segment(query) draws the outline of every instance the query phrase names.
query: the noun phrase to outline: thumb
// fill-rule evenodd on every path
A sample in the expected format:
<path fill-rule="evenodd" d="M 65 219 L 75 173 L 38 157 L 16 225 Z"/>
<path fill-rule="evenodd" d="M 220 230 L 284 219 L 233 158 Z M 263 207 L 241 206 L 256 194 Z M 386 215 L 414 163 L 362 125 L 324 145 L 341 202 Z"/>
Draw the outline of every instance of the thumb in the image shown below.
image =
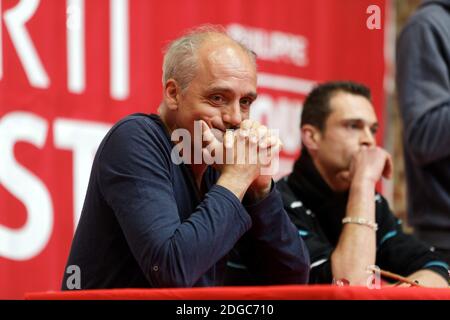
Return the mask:
<path fill-rule="evenodd" d="M 392 159 L 390 155 L 388 155 L 385 162 L 385 166 L 383 170 L 382 176 L 386 178 L 387 179 L 391 179 L 393 175 L 393 163 Z"/>
<path fill-rule="evenodd" d="M 206 122 L 202 120 L 200 120 L 201 125 L 202 137 L 203 147 L 209 146 L 211 149 L 218 148 L 221 143 L 219 142 L 209 126 L 208 126 Z"/>
<path fill-rule="evenodd" d="M 214 136 L 211 130 L 204 120 L 199 120 L 201 125 L 201 129 L 202 137 L 203 141 L 210 143 L 211 142 L 214 140 Z"/>
<path fill-rule="evenodd" d="M 339 173 L 338 172 L 337 178 L 344 181 L 350 181 L 351 179 L 351 174 L 350 170 L 345 170 L 347 171 L 343 171 Z"/>

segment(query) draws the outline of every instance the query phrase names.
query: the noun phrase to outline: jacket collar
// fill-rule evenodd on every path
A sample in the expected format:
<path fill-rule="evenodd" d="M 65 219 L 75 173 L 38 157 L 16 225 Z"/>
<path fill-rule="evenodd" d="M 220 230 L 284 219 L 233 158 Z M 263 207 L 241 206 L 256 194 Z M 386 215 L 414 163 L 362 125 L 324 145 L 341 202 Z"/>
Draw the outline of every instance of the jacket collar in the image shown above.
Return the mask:
<path fill-rule="evenodd" d="M 293 172 L 287 177 L 287 183 L 296 196 L 301 200 L 305 207 L 312 211 L 319 221 L 321 226 L 331 243 L 336 243 L 342 228 L 341 223 L 342 218 L 345 216 L 349 191 L 340 193 L 333 191 L 328 185 L 319 173 L 306 149 L 303 149 L 301 155 L 294 165 Z"/>

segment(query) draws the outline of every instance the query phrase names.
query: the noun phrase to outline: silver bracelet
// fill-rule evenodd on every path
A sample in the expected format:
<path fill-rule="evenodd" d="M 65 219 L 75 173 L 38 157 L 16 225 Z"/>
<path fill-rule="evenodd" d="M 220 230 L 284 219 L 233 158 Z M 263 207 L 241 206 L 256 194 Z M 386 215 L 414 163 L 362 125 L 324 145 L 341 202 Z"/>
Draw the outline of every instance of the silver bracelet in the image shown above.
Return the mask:
<path fill-rule="evenodd" d="M 379 230 L 378 229 L 378 225 L 376 222 L 368 220 L 364 218 L 356 217 L 346 217 L 342 219 L 342 224 L 352 223 L 353 224 L 363 225 L 369 227 L 375 231 Z"/>

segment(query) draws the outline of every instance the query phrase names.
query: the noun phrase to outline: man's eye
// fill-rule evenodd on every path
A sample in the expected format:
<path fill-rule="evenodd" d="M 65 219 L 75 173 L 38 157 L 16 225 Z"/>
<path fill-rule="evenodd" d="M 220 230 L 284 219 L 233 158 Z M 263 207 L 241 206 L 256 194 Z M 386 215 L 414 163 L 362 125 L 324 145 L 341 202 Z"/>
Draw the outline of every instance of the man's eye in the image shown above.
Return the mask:
<path fill-rule="evenodd" d="M 372 134 L 375 135 L 377 134 L 378 128 L 372 128 L 370 129 Z"/>
<path fill-rule="evenodd" d="M 240 100 L 240 105 L 245 107 L 249 107 L 252 104 L 253 100 L 248 98 L 244 98 Z"/>
<path fill-rule="evenodd" d="M 220 95 L 215 94 L 217 95 L 212 95 L 210 96 L 210 100 L 216 104 L 221 104 L 225 102 L 224 96 Z"/>

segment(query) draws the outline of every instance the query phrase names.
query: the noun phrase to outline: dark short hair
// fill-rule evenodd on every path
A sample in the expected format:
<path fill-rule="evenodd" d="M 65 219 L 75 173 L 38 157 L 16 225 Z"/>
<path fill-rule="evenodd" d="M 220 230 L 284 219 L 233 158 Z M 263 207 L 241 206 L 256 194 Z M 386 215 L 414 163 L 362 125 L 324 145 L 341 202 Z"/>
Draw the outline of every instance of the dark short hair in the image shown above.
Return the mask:
<path fill-rule="evenodd" d="M 370 89 L 362 84 L 350 81 L 333 81 L 323 83 L 315 87 L 308 95 L 304 103 L 301 118 L 301 126 L 308 124 L 312 125 L 323 131 L 325 128 L 325 123 L 331 111 L 330 106 L 330 100 L 337 92 L 344 92 L 365 97 L 371 102 L 371 96 Z"/>

